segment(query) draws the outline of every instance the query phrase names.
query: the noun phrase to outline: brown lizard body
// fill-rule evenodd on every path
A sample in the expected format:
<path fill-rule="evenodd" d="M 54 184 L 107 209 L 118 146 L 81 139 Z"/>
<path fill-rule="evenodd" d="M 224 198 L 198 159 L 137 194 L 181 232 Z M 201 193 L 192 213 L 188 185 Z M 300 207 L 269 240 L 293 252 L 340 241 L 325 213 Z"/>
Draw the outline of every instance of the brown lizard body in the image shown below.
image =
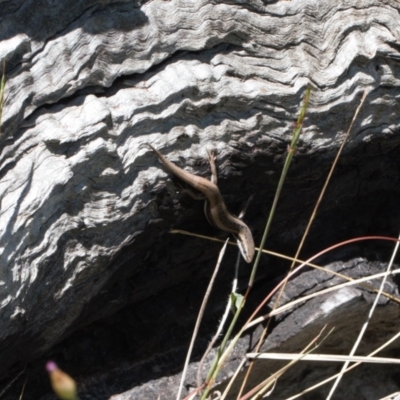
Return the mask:
<path fill-rule="evenodd" d="M 152 145 L 145 143 L 158 157 L 167 168 L 174 174 L 200 192 L 206 197 L 208 204 L 206 212 L 207 217 L 213 225 L 224 231 L 234 234 L 237 238 L 237 242 L 241 252 L 246 262 L 250 263 L 254 257 L 255 249 L 252 233 L 246 224 L 238 218 L 229 213 L 227 209 L 221 194 L 216 184 L 202 177 L 191 174 L 177 166 L 166 158 L 156 149 Z M 214 177 L 213 179 L 216 183 L 216 176 L 214 176 L 216 169 L 212 155 L 209 152 L 209 160 Z"/>

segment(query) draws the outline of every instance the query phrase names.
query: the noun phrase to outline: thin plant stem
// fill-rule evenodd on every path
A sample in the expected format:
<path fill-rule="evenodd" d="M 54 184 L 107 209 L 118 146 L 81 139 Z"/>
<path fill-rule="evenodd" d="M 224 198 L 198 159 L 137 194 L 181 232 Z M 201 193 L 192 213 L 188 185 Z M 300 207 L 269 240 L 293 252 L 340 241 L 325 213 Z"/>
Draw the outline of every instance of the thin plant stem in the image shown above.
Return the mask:
<path fill-rule="evenodd" d="M 355 238 L 346 240 L 331 246 L 328 248 L 321 251 L 302 263 L 291 272 L 285 279 L 281 281 L 257 307 L 256 309 L 248 319 L 244 326 L 241 328 L 240 334 L 246 329 L 249 323 L 253 320 L 255 316 L 264 306 L 267 302 L 279 289 L 283 285 L 285 281 L 298 272 L 305 266 L 315 259 L 331 251 L 349 244 L 364 241 L 376 240 L 391 241 L 396 242 L 400 240 L 392 237 L 384 236 L 365 236 L 360 238 Z"/>
<path fill-rule="evenodd" d="M 369 237 L 356 238 L 347 240 L 334 245 L 327 248 L 316 254 L 306 261 L 297 267 L 269 293 L 269 295 L 258 305 L 256 309 L 249 318 L 232 340 L 227 348 L 224 353 L 220 355 L 220 364 L 225 360 L 235 344 L 239 338 L 248 327 L 249 323 L 253 320 L 255 316 L 260 310 L 280 288 L 284 283 L 288 279 L 292 276 L 297 273 L 308 263 L 317 258 L 328 252 L 340 247 L 357 242 L 369 240 L 378 240 L 393 241 L 397 242 L 399 240 L 396 238 L 384 236 L 367 236 Z"/>
<path fill-rule="evenodd" d="M 333 271 L 317 265 L 316 264 L 299 259 L 280 253 L 264 249 L 262 249 L 262 253 L 295 262 L 298 264 L 306 263 L 306 265 L 324 272 L 328 274 L 334 275 L 348 281 L 353 281 L 353 278 L 347 276 L 338 272 Z M 178 233 L 218 242 L 223 243 L 224 241 L 220 239 L 190 232 L 183 230 L 174 229 L 169 232 L 172 233 Z M 379 290 L 368 284 L 363 282 L 359 285 L 371 291 L 378 293 Z M 400 299 L 386 292 L 382 292 L 383 295 L 392 300 L 400 304 Z M 230 245 L 237 246 L 237 243 L 231 241 L 227 243 Z M 256 252 L 260 249 L 256 247 Z"/>
<path fill-rule="evenodd" d="M 238 311 L 235 315 L 222 344 L 218 350 L 218 354 L 213 363 L 206 381 L 206 389 L 203 393 L 202 400 L 206 399 L 209 392 L 210 388 L 214 381 L 216 374 L 215 372 L 220 365 L 222 365 L 232 350 L 235 344 L 259 311 L 284 283 L 285 281 L 298 272 L 305 266 L 317 258 L 333 250 L 344 246 L 350 244 L 362 241 L 376 240 L 393 241 L 395 242 L 400 241 L 396 238 L 385 236 L 366 236 L 366 237 L 350 239 L 336 244 L 328 248 L 321 251 L 310 258 L 297 267 L 279 284 L 270 292 L 268 296 L 260 303 L 244 325 L 243 325 L 239 331 L 231 341 L 228 347 L 225 349 L 226 346 L 234 325 L 238 316 Z M 243 306 L 243 300 L 238 308 Z"/>
<path fill-rule="evenodd" d="M 288 149 L 288 153 L 285 162 L 280 178 L 268 219 L 261 242 L 260 247 L 263 250 L 266 240 L 277 206 L 289 168 L 295 153 L 300 135 L 302 129 L 311 91 L 310 87 L 307 87 L 306 92 L 304 96 L 303 103 L 293 134 L 291 143 Z M 253 284 L 259 260 L 261 256 L 261 251 L 259 251 L 254 265 L 246 295 L 249 291 Z M 253 362 L 252 361 L 247 369 L 245 378 L 243 380 L 241 388 L 238 395 L 240 398 L 252 369 Z M 266 334 L 268 327 L 268 325 L 263 331 L 258 342 L 257 347 L 259 348 Z"/>
<path fill-rule="evenodd" d="M 329 172 L 312 213 L 297 250 L 294 258 L 298 258 L 299 255 L 304 244 L 305 240 L 308 235 L 309 231 L 317 213 L 320 205 L 324 196 L 329 183 L 336 168 L 336 166 L 341 155 L 344 147 L 349 137 L 351 130 L 364 102 L 367 95 L 367 91 L 365 90 L 362 96 L 360 103 L 357 108 L 355 112 L 350 125 L 343 139 Z M 294 267 L 295 263 L 293 260 L 290 270 Z"/>
<path fill-rule="evenodd" d="M 189 347 L 186 358 L 184 366 L 177 396 L 177 400 L 180 400 L 181 398 L 183 387 L 186 376 L 187 371 L 194 345 L 205 310 L 208 301 L 211 293 L 212 288 L 215 282 L 216 277 L 219 270 L 220 265 L 227 246 L 228 238 L 225 243 L 220 252 L 217 263 L 203 299 L 196 322 L 195 326 Z"/>
<path fill-rule="evenodd" d="M 295 395 L 291 397 L 286 399 L 287 400 L 294 400 L 315 389 L 333 380 L 341 374 L 341 372 L 339 372 L 339 373 L 332 376 L 314 385 Z M 367 356 L 371 357 L 378 353 L 386 347 L 392 343 L 400 337 L 400 332 L 399 332 L 384 344 L 374 351 Z M 361 362 L 357 362 L 349 367 L 344 371 L 342 372 L 347 372 L 355 368 L 361 364 L 363 363 Z"/>
<path fill-rule="evenodd" d="M 299 298 L 272 310 L 271 312 L 254 320 L 246 326 L 246 330 L 249 329 L 255 325 L 259 324 L 272 317 L 273 316 L 278 315 L 284 312 L 300 303 L 302 303 L 311 299 L 331 292 L 337 290 L 341 289 L 348 286 L 357 285 L 361 286 L 362 282 L 369 281 L 376 279 L 386 276 L 386 272 L 372 275 L 365 276 L 365 277 L 354 280 L 333 286 L 311 294 Z M 391 270 L 390 274 L 393 275 L 400 274 L 400 269 L 394 269 L 396 270 Z"/>
<path fill-rule="evenodd" d="M 19 372 L 6 386 L 1 392 L 0 395 L 1 398 L 3 395 L 20 376 L 25 372 L 26 368 L 25 368 Z"/>
<path fill-rule="evenodd" d="M 221 333 L 225 325 L 229 315 L 231 309 L 232 303 L 232 298 L 233 297 L 229 296 L 225 311 L 222 317 L 219 325 L 217 330 L 209 344 L 202 358 L 199 363 L 197 375 L 197 384 L 199 388 L 201 385 L 201 372 L 202 366 L 206 357 L 207 357 L 211 350 Z M 240 260 L 242 256 L 240 252 L 238 252 L 237 261 L 236 261 L 234 278 L 233 280 L 231 293 L 235 293 L 237 289 L 238 281 L 238 269 Z"/>
<path fill-rule="evenodd" d="M 338 162 L 356 119 L 365 100 L 367 93 L 366 89 L 362 96 L 360 103 L 357 108 L 355 112 L 349 127 L 343 139 L 329 172 L 319 196 L 310 218 L 309 217 L 308 223 L 294 257 L 296 259 L 298 258 L 310 230 L 312 224 L 315 218 L 318 211 L 323 198 L 334 171 Z M 278 306 L 282 295 L 285 289 L 286 285 L 288 281 L 286 280 L 284 284 L 281 288 L 279 292 L 276 300 L 273 306 L 274 310 Z M 267 325 L 264 329 L 257 345 L 257 349 L 259 349 L 266 335 L 267 330 L 269 326 L 269 319 Z M 289 271 L 292 271 L 296 263 L 293 260 Z M 249 370 L 250 372 L 251 364 Z"/>
<path fill-rule="evenodd" d="M 262 238 L 259 248 L 263 250 L 266 240 L 277 206 L 278 202 L 286 177 L 292 160 L 295 152 L 302 128 L 307 107 L 308 107 L 309 97 L 310 99 L 311 88 L 307 87 L 299 117 L 294 131 L 292 139 L 285 162 L 281 176 L 278 185 L 265 229 Z M 257 253 L 256 259 L 254 265 L 249 282 L 249 288 L 253 285 L 257 268 L 261 254 L 260 249 Z"/>
<path fill-rule="evenodd" d="M 310 87 L 307 87 L 305 94 L 303 103 L 293 135 L 281 176 L 278 186 L 263 235 L 253 266 L 247 289 L 245 294 L 238 305 L 234 316 L 215 357 L 206 380 L 206 387 L 201 399 L 205 400 L 216 377 L 223 361 L 227 357 L 226 346 L 245 303 L 254 282 L 255 276 L 262 252 L 261 250 L 264 246 L 272 221 L 288 170 L 294 154 L 301 131 L 311 91 Z M 228 348 L 232 349 L 232 342 Z M 222 354 L 225 352 L 224 358 L 222 360 Z M 234 342 L 238 341 L 235 336 Z"/>
<path fill-rule="evenodd" d="M 28 378 L 28 376 L 26 376 L 22 389 L 19 399 L 20 400 L 24 399 L 23 398 L 24 393 L 26 385 Z"/>
<path fill-rule="evenodd" d="M 242 400 L 247 400 L 254 394 L 251 400 L 255 400 L 260 398 L 260 396 L 263 396 L 267 390 L 268 390 L 272 383 L 276 383 L 277 379 L 286 372 L 286 371 L 313 351 L 315 351 L 331 333 L 333 330 L 332 328 L 318 344 L 317 342 L 323 333 L 326 328 L 326 324 L 318 334 L 301 352 L 301 353 L 296 355 L 296 357 L 283 367 L 265 380 L 259 384 L 244 396 L 239 399 Z"/>
<path fill-rule="evenodd" d="M 350 353 L 350 357 L 354 355 L 362 339 L 370 321 L 377 305 L 384 286 L 390 273 L 392 267 L 399 248 L 399 241 L 397 241 L 395 245 L 394 250 L 385 274 L 382 280 L 380 285 L 379 292 L 376 296 L 374 301 L 372 305 L 366 320 L 358 336 Z M 334 392 L 340 381 L 344 371 L 346 370 L 349 364 L 349 361 L 346 361 L 343 365 L 340 374 L 335 381 L 333 385 L 327 398 L 327 400 L 330 400 L 334 393 Z M 400 233 L 397 239 L 400 240 Z"/>

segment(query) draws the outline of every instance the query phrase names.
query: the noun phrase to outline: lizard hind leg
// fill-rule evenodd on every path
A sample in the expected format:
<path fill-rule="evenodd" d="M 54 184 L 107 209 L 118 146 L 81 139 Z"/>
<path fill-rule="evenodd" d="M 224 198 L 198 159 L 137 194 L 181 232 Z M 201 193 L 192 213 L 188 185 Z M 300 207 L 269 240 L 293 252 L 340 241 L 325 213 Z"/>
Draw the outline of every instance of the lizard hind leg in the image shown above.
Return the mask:
<path fill-rule="evenodd" d="M 211 173 L 211 182 L 217 185 L 218 179 L 217 171 L 216 167 L 215 162 L 216 157 L 213 152 L 208 149 L 206 149 L 208 156 L 208 160 L 210 165 Z"/>

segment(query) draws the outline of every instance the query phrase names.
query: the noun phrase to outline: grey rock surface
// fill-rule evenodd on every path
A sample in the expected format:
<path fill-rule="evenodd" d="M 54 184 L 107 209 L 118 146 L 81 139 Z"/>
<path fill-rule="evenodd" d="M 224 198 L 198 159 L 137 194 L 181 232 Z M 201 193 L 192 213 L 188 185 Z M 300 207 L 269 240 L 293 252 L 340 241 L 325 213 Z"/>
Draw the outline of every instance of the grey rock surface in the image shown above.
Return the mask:
<path fill-rule="evenodd" d="M 172 226 L 216 236 L 203 218 L 201 205 L 178 197 L 176 186 L 151 152 L 140 144 L 150 142 L 181 167 L 203 176 L 210 175 L 204 161 L 206 147 L 217 152 L 221 190 L 231 211 L 238 212 L 251 194 L 256 196 L 245 217 L 258 243 L 307 84 L 313 91 L 296 159 L 284 191 L 269 245 L 290 252 L 298 241 L 338 145 L 347 130 L 364 90 L 367 96 L 312 235 L 308 252 L 348 237 L 370 233 L 397 234 L 399 177 L 400 33 L 399 2 L 392 0 L 321 2 L 316 0 L 267 2 L 260 1 L 66 1 L 22 0 L 0 2 L 0 60 L 6 62 L 6 89 L 0 140 L 0 330 L 0 372 L 9 378 L 51 352 L 80 368 L 76 375 L 94 376 L 110 367 L 104 345 L 116 333 L 107 327 L 116 325 L 137 362 L 187 342 L 193 316 L 176 321 L 188 304 L 195 309 L 219 247 L 215 244 L 167 233 Z M 259 279 L 279 275 L 283 269 L 270 270 L 266 259 Z M 177 332 L 173 339 L 155 335 L 154 320 L 163 332 Z M 230 275 L 226 271 L 221 278 L 221 296 L 228 290 Z M 216 299 L 209 318 L 221 309 Z M 85 353 L 88 365 L 76 360 Z M 157 320 L 162 314 L 169 316 L 169 322 Z M 175 368 L 183 363 L 173 356 Z M 143 370 L 138 381 L 150 375 Z M 100 362 L 90 350 L 104 358 Z M 32 398 L 39 398 L 32 387 Z"/>

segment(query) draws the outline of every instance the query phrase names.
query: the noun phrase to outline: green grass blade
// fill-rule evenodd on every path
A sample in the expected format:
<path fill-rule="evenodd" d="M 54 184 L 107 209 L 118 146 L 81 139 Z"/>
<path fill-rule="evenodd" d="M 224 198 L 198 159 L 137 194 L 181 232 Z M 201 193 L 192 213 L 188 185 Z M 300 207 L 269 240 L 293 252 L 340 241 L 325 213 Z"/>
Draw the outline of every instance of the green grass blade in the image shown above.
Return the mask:
<path fill-rule="evenodd" d="M 235 314 L 214 359 L 206 380 L 206 387 L 201 397 L 201 400 L 206 400 L 212 385 L 218 375 L 221 363 L 221 358 L 225 350 L 241 311 L 244 306 L 246 299 L 254 281 L 257 268 L 262 252 L 272 221 L 283 186 L 285 180 L 298 143 L 306 112 L 310 96 L 311 88 L 308 86 L 306 90 L 303 103 L 292 138 L 291 142 L 283 169 L 274 200 L 259 248 L 253 267 L 249 282 L 247 291 L 245 295 L 237 305 L 237 309 Z M 237 340 L 239 336 L 237 335 L 234 340 Z M 226 358 L 228 354 L 224 354 L 224 358 Z"/>

